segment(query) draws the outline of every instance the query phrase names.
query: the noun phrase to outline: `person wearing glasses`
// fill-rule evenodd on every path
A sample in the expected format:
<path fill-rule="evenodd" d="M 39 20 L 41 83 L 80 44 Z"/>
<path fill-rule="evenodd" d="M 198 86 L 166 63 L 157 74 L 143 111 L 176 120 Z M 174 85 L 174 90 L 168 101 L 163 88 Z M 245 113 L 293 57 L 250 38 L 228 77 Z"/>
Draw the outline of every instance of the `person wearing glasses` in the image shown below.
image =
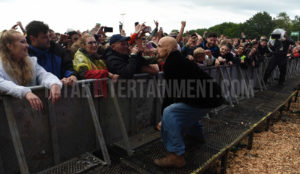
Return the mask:
<path fill-rule="evenodd" d="M 27 40 L 30 45 L 28 51 L 30 56 L 34 56 L 38 58 L 37 59 L 38 64 L 42 66 L 46 71 L 50 72 L 59 78 L 64 85 L 74 85 L 77 80 L 76 73 L 73 68 L 72 59 L 69 53 L 64 50 L 60 45 L 50 41 L 49 30 L 49 26 L 40 21 L 31 21 L 26 27 L 27 36 Z"/>
<path fill-rule="evenodd" d="M 78 74 L 79 78 L 82 79 L 97 79 L 104 78 L 108 77 L 115 81 L 118 79 L 119 75 L 108 72 L 106 65 L 103 60 L 102 61 L 97 53 L 98 49 L 98 45 L 96 40 L 94 36 L 89 34 L 84 34 L 80 39 L 80 47 L 76 53 L 75 52 L 73 63 L 74 68 Z"/>

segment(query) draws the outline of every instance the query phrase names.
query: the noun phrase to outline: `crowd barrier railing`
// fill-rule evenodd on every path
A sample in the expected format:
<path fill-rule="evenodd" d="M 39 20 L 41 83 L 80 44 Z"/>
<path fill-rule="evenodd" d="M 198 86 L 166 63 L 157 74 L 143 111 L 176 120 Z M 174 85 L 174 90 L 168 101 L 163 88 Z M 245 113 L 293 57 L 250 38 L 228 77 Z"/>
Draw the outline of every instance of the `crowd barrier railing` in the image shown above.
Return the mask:
<path fill-rule="evenodd" d="M 0 126 L 0 170 L 10 173 L 20 170 L 22 174 L 34 173 L 45 169 L 79 155 L 85 152 L 91 152 L 97 150 L 101 150 L 103 158 L 102 165 L 110 165 L 110 157 L 107 150 L 107 145 L 115 145 L 125 150 L 130 157 L 134 152 L 134 149 L 152 141 L 160 137 L 160 133 L 153 129 L 161 118 L 161 113 L 162 95 L 149 95 L 149 86 L 153 86 L 154 93 L 161 92 L 163 85 L 160 80 L 163 80 L 163 73 L 159 73 L 158 77 L 147 74 L 139 74 L 135 75 L 132 81 L 124 81 L 125 88 L 121 85 L 122 79 L 115 83 L 108 79 L 79 81 L 74 87 L 64 87 L 62 90 L 62 98 L 58 104 L 52 104 L 48 99 L 48 90 L 39 86 L 31 87 L 32 91 L 41 98 L 45 108 L 41 111 L 33 111 L 26 100 L 22 100 L 8 96 L 1 96 L 0 103 Z M 261 91 L 267 88 L 263 81 L 263 77 L 268 62 L 267 58 L 260 66 L 255 68 L 251 67 L 244 69 L 237 65 L 222 65 L 218 68 L 212 67 L 202 67 L 202 69 L 213 77 L 213 79 L 221 85 L 224 97 L 231 107 L 238 105 L 240 101 L 255 96 L 255 87 Z M 299 71 L 298 59 L 293 59 L 288 61 L 288 68 L 287 78 L 293 78 Z M 136 93 L 142 93 L 145 95 L 137 97 L 128 95 L 128 91 L 133 91 L 134 89 Z M 145 83 L 145 85 L 137 85 L 134 87 L 129 84 L 134 82 Z M 273 78 L 278 77 L 278 68 L 273 73 Z"/>

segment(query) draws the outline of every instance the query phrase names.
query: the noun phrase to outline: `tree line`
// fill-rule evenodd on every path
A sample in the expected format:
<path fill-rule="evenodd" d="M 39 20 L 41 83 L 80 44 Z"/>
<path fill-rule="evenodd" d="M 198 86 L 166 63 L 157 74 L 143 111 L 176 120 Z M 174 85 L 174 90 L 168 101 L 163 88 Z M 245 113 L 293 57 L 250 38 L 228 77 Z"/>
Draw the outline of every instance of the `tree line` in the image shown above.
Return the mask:
<path fill-rule="evenodd" d="M 296 31 L 300 32 L 300 16 L 295 16 L 293 20 L 288 16 L 286 12 L 282 12 L 280 13 L 274 18 L 271 17 L 270 14 L 264 11 L 265 12 L 259 12 L 243 23 L 240 23 L 226 22 L 213 26 L 209 28 L 203 28 L 192 30 L 189 31 L 189 34 L 195 33 L 195 32 L 201 35 L 206 31 L 210 32 L 214 32 L 218 34 L 219 35 L 223 34 L 225 36 L 232 38 L 238 38 L 241 36 L 241 32 L 244 32 L 247 38 L 251 39 L 258 38 L 263 35 L 268 36 L 269 36 L 272 31 L 276 28 L 282 28 L 286 30 L 289 36 L 291 32 Z"/>

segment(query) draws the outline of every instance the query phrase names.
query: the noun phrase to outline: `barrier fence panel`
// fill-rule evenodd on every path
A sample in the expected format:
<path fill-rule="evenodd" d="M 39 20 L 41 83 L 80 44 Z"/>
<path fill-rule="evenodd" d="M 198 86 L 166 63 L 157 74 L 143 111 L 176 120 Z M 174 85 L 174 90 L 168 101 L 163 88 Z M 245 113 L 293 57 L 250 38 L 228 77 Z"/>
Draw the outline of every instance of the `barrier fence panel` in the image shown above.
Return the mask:
<path fill-rule="evenodd" d="M 230 75 L 231 83 L 231 95 L 238 101 L 235 101 L 237 105 L 239 103 L 239 99 L 243 96 L 245 95 L 241 94 L 241 89 L 242 81 L 238 78 L 240 77 L 238 73 L 238 70 L 237 65 L 234 65 L 226 67 L 228 74 L 229 77 Z"/>
<path fill-rule="evenodd" d="M 162 82 L 154 76 L 147 74 L 137 74 L 131 79 L 120 79 L 116 84 L 116 89 L 121 112 L 122 112 L 124 117 L 124 121 L 128 130 L 128 135 L 130 143 L 130 148 L 122 146 L 120 141 L 114 144 L 118 146 L 125 150 L 130 151 L 135 149 L 139 147 L 156 139 L 160 138 L 160 133 L 153 128 L 157 126 L 156 125 L 161 119 L 161 113 L 160 115 L 162 101 L 161 97 L 162 93 L 161 89 L 163 86 Z M 124 86 L 123 91 L 123 95 L 120 95 L 122 92 L 119 90 L 121 86 Z"/>
<path fill-rule="evenodd" d="M 79 81 L 74 87 L 64 87 L 62 90 L 62 99 L 56 104 L 52 104 L 48 99 L 48 91 L 41 87 L 32 87 L 34 93 L 42 100 L 44 107 L 42 111 L 34 111 L 25 99 L 21 100 L 7 96 L 2 96 L 0 103 L 0 113 L 5 113 L 0 115 L 0 169 L 8 173 L 18 172 L 20 170 L 24 173 L 32 172 L 35 173 L 72 158 L 80 155 L 86 152 L 92 152 L 100 148 L 103 153 L 103 157 L 106 164 L 110 164 L 110 158 L 105 146 L 118 143 L 122 145 L 127 154 L 131 156 L 135 148 L 150 142 L 159 137 L 159 132 L 153 130 L 161 118 L 161 113 L 162 95 L 158 94 L 163 92 L 163 72 L 157 76 L 153 76 L 148 74 L 139 74 L 134 76 L 132 80 L 119 79 L 117 83 L 113 83 L 108 79 Z M 266 89 L 262 78 L 269 60 L 266 59 L 258 68 L 241 69 L 239 65 L 214 67 L 203 67 L 202 69 L 213 77 L 217 83 L 221 85 L 224 97 L 231 106 L 238 104 L 241 99 L 254 97 L 253 87 L 257 87 L 261 90 Z M 287 67 L 288 70 L 287 77 L 291 78 L 297 73 L 299 73 L 298 59 L 289 60 Z M 8 121 L 10 111 L 14 117 L 16 125 L 16 129 L 12 129 Z M 273 78 L 278 78 L 278 68 L 272 72 Z M 18 130 L 20 142 L 18 142 L 18 136 L 15 130 Z M 16 145 L 23 147 L 18 149 Z"/>
<path fill-rule="evenodd" d="M 20 161 L 20 157 L 18 154 L 19 149 L 23 149 L 25 157 L 27 164 L 30 172 L 36 172 L 40 167 L 45 168 L 50 167 L 53 162 L 52 153 L 51 141 L 48 118 L 46 112 L 37 112 L 32 110 L 27 101 L 23 100 L 16 99 L 8 96 L 3 96 L 2 100 L 1 107 L 3 107 L 3 114 L 0 115 L 0 125 L 1 129 L 0 134 L 1 140 L 0 151 L 3 161 L 4 171 L 8 173 L 14 173 L 20 170 L 25 173 L 23 169 L 16 167 L 20 165 L 18 165 L 17 160 L 21 166 L 23 165 Z M 7 108 L 4 103 L 8 100 L 10 101 L 10 106 L 13 107 L 11 115 L 14 117 L 16 124 L 17 130 L 15 129 L 9 128 L 7 117 L 8 117 Z M 22 145 L 14 148 L 15 141 L 12 132 L 18 132 Z M 47 104 L 47 99 L 41 98 L 42 102 Z M 44 95 L 44 90 L 41 90 L 36 92 Z M 47 105 L 44 105 L 44 110 L 48 109 Z"/>
<path fill-rule="evenodd" d="M 229 83 L 229 92 L 232 99 L 233 97 L 233 101 L 236 103 L 234 104 L 238 104 L 239 103 L 238 98 L 234 84 L 232 77 L 232 70 L 234 66 L 225 66 L 223 67 L 226 74 L 227 80 Z"/>
<path fill-rule="evenodd" d="M 225 77 L 223 72 L 222 67 L 218 68 L 214 67 L 200 67 L 203 71 L 209 74 L 220 86 L 222 90 L 222 94 L 226 101 L 232 106 L 233 106 L 232 98 L 230 93 L 229 86 L 229 82 L 225 82 L 224 79 Z"/>
<path fill-rule="evenodd" d="M 5 172 L 10 173 L 18 172 L 17 156 L 15 155 L 19 150 L 13 146 L 14 140 L 10 133 L 15 130 L 9 129 L 7 117 L 8 111 L 3 108 L 9 108 L 2 103 L 5 102 L 9 99 L 11 103 L 10 106 L 13 106 L 12 113 L 15 118 L 17 127 L 16 131 L 20 134 L 20 138 L 22 145 L 18 149 L 24 149 L 24 155 L 28 165 L 29 171 L 34 173 L 53 166 L 53 165 L 70 159 L 86 152 L 95 151 L 99 146 L 96 140 L 95 125 L 91 117 L 92 114 L 90 109 L 91 103 L 88 103 L 80 84 L 73 88 L 66 88 L 62 89 L 62 98 L 56 105 L 49 104 L 47 93 L 44 88 L 33 89 L 34 93 L 42 100 L 44 107 L 42 111 L 34 111 L 25 99 L 21 100 L 16 98 L 3 96 L 1 106 L 2 113 L 0 117 L 0 124 L 1 130 L 0 135 L 1 139 L 0 146 L 0 153 L 3 160 L 3 167 Z M 99 108 L 95 106 L 96 112 L 99 112 Z"/>

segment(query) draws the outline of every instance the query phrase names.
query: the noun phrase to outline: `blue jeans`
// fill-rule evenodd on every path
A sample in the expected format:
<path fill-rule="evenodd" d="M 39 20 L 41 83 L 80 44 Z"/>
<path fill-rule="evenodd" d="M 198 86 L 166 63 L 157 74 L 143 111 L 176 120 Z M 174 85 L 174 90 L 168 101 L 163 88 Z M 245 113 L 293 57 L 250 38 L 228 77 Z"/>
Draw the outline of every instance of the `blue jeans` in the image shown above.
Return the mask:
<path fill-rule="evenodd" d="M 188 105 L 184 103 L 174 103 L 165 108 L 163 112 L 162 123 L 161 128 L 161 132 L 164 145 L 168 151 L 168 152 L 172 152 L 178 155 L 184 154 L 185 150 L 185 145 L 183 139 L 183 135 L 186 134 L 193 136 L 201 136 L 203 132 L 201 123 L 198 121 L 202 118 L 208 113 L 210 109 L 196 108 Z"/>

